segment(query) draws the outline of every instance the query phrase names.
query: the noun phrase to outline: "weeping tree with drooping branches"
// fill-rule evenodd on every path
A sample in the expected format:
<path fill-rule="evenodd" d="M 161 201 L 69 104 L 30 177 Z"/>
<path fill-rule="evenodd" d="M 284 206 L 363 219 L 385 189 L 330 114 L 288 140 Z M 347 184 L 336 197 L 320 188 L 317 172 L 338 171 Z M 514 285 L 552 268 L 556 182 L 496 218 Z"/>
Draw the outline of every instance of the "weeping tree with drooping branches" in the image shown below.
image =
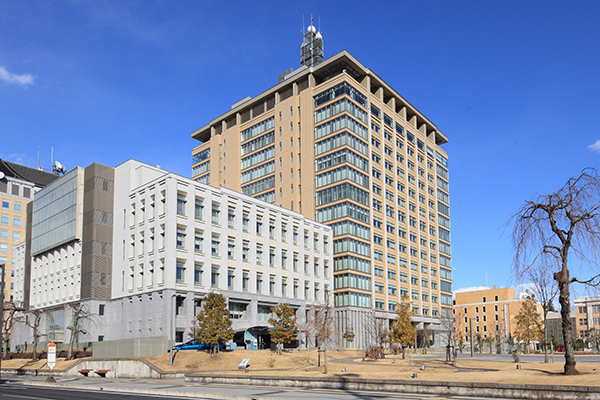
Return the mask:
<path fill-rule="evenodd" d="M 545 195 L 538 194 L 523 204 L 509 221 L 514 223 L 512 238 L 515 249 L 514 272 L 517 277 L 522 277 L 538 264 L 555 265 L 552 276 L 558 287 L 563 339 L 565 344 L 565 356 L 564 375 L 578 374 L 575 361 L 570 314 L 570 286 L 574 283 L 594 286 L 598 286 L 600 274 L 585 278 L 572 277 L 572 273 L 579 272 L 583 266 L 597 266 L 600 246 L 600 177 L 597 170 L 589 168 L 582 171 L 580 176 L 570 178 L 565 185 L 556 192 Z M 579 266 L 574 266 L 576 260 L 580 262 Z"/>

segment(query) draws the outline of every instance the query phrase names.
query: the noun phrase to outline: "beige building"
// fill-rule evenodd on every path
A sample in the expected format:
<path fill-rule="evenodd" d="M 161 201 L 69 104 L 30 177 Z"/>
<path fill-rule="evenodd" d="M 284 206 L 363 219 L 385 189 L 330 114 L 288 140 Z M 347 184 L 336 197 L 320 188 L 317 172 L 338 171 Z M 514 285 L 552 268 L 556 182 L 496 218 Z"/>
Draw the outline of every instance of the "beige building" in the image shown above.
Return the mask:
<path fill-rule="evenodd" d="M 489 336 L 496 337 L 507 337 L 514 334 L 516 327 L 515 317 L 517 316 L 524 300 L 516 298 L 514 289 L 508 288 L 498 288 L 494 285 L 492 289 L 455 293 L 455 323 L 456 335 L 462 335 L 463 340 L 468 342 L 470 337 L 469 328 L 470 324 L 469 319 L 473 318 L 473 335 L 480 334 L 485 338 Z M 538 311 L 542 317 L 542 308 L 538 302 Z"/>
<path fill-rule="evenodd" d="M 47 185 L 59 176 L 0 159 L 0 210 L 1 214 L 0 225 L 0 264 L 6 264 L 5 287 L 5 301 L 12 301 L 14 289 L 16 246 L 25 241 L 26 229 L 26 206 L 33 198 L 34 193 Z"/>
<path fill-rule="evenodd" d="M 582 297 L 574 299 L 575 311 L 575 323 L 573 327 L 577 337 L 582 338 L 587 337 L 589 332 L 591 329 L 600 330 L 600 297 Z"/>
<path fill-rule="evenodd" d="M 223 186 L 303 214 L 333 227 L 335 304 L 341 317 L 340 330 L 368 324 L 365 315 L 376 314 L 378 318 L 393 318 L 401 297 L 406 294 L 411 301 L 417 323 L 435 330 L 441 316 L 452 316 L 452 272 L 451 268 L 448 157 L 441 146 L 449 140 L 434 124 L 375 73 L 347 52 L 343 51 L 319 63 L 304 63 L 300 68 L 280 75 L 278 84 L 254 97 L 237 102 L 226 112 L 192 133 L 192 137 L 202 143 L 192 150 L 194 180 L 216 186 Z M 305 40 L 311 35 L 321 38 L 311 24 Z"/>

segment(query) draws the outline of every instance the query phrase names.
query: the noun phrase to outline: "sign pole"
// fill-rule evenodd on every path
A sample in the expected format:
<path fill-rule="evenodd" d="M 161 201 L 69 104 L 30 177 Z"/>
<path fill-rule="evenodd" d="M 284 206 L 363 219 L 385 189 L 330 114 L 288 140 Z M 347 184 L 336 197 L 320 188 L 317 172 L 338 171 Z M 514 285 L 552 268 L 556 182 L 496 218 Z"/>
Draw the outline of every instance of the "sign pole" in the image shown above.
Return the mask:
<path fill-rule="evenodd" d="M 50 369 L 50 375 L 46 380 L 46 382 L 56 382 L 54 378 L 53 377 L 53 369 L 56 364 L 56 344 L 54 343 L 49 343 L 48 345 L 47 356 L 47 364 Z"/>

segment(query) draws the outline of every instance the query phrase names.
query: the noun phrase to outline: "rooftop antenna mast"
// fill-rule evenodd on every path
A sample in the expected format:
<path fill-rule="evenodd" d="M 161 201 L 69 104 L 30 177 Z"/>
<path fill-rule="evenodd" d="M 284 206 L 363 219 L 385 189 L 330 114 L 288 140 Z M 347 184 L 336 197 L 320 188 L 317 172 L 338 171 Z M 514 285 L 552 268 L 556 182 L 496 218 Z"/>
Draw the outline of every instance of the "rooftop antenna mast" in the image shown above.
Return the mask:
<path fill-rule="evenodd" d="M 323 38 L 321 32 L 316 29 L 313 24 L 314 20 L 311 14 L 311 25 L 304 32 L 304 17 L 303 20 L 303 42 L 301 48 L 301 66 L 312 67 L 323 61 L 324 57 L 324 47 Z"/>

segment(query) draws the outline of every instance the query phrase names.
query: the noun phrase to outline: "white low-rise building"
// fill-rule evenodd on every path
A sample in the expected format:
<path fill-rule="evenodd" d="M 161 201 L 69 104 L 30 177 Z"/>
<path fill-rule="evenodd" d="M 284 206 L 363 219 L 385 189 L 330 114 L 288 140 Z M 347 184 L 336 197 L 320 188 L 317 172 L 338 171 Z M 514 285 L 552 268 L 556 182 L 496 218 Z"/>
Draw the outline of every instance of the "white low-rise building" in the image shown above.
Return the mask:
<path fill-rule="evenodd" d="M 71 319 L 70 305 L 83 303 L 92 316 L 85 321 L 87 334 L 80 334 L 79 342 L 163 337 L 180 342 L 188 340 L 194 329 L 194 321 L 204 296 L 212 290 L 221 293 L 227 300 L 238 345 L 269 346 L 269 338 L 265 331 L 274 305 L 286 302 L 299 311 L 296 315 L 302 320 L 307 306 L 324 303 L 333 289 L 332 232 L 331 227 L 309 220 L 300 214 L 241 194 L 225 188 L 215 188 L 134 160 L 130 160 L 113 169 L 99 164 L 73 169 L 41 191 L 34 197 L 30 239 L 31 263 L 23 262 L 23 273 L 17 275 L 23 288 L 23 301 L 30 310 L 44 310 L 41 330 L 50 340 L 68 342 Z M 13 344 L 32 343 L 31 328 L 14 329 Z"/>

